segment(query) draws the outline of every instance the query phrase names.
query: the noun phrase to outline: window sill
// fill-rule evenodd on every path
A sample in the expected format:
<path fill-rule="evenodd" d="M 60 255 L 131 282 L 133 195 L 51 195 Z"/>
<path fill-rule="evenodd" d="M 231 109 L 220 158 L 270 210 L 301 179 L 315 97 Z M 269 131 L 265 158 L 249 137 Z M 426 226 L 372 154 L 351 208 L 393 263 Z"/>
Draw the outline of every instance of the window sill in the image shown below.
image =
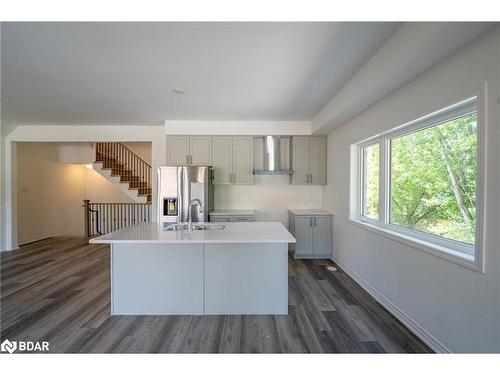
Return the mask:
<path fill-rule="evenodd" d="M 473 256 L 461 253 L 455 250 L 451 249 L 423 240 L 419 239 L 370 223 L 355 219 L 349 219 L 349 222 L 354 225 L 378 234 L 389 239 L 396 241 L 413 248 L 465 267 L 478 272 L 485 273 L 479 263 L 475 261 Z"/>

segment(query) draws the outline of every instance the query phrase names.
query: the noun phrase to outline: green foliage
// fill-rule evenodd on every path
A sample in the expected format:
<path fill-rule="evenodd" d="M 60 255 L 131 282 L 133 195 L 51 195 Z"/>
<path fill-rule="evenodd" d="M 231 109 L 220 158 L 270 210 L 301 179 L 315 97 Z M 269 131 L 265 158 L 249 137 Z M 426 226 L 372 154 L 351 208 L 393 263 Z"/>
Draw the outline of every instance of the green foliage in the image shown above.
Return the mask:
<path fill-rule="evenodd" d="M 477 119 L 476 112 L 463 117 L 395 139 L 391 140 L 391 222 L 396 224 L 464 242 L 474 243 L 476 214 L 476 179 Z"/>

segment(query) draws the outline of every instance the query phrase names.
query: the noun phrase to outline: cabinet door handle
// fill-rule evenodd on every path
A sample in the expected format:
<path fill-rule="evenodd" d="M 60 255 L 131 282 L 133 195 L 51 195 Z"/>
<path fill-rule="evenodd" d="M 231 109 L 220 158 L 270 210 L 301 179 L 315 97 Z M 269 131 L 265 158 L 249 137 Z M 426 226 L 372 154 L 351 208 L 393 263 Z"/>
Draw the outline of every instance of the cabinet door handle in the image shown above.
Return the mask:
<path fill-rule="evenodd" d="M 192 159 L 193 161 L 192 156 L 191 154 L 189 157 L 189 163 L 192 164 L 193 163 Z"/>
<path fill-rule="evenodd" d="M 314 182 L 313 181 L 313 176 L 314 175 L 310 174 L 310 183 Z"/>
<path fill-rule="evenodd" d="M 314 217 L 314 227 L 316 227 L 316 217 Z"/>
<path fill-rule="evenodd" d="M 312 223 L 312 219 L 313 219 L 311 216 L 310 220 L 310 224 L 311 228 L 313 226 Z"/>

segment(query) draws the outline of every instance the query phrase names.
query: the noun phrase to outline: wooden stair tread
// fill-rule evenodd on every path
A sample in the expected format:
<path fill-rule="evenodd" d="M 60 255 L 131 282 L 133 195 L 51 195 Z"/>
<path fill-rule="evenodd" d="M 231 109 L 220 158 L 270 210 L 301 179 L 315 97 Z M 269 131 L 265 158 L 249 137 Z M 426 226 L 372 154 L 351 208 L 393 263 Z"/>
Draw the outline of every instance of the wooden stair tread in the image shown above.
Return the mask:
<path fill-rule="evenodd" d="M 144 177 L 139 176 L 133 169 L 128 169 L 131 167 L 137 166 L 137 158 L 139 163 L 144 163 L 139 169 L 138 173 L 146 171 L 151 174 L 151 166 L 135 154 L 119 143 L 111 146 L 109 143 L 97 143 L 96 148 L 95 163 L 101 163 L 101 170 L 111 170 L 110 176 L 120 178 L 119 183 L 125 183 L 129 185 L 128 190 L 136 190 L 139 197 L 147 197 L 147 203 L 151 203 L 152 198 L 152 188 L 150 185 L 151 181 L 144 181 Z M 120 161 L 120 155 L 124 155 L 124 151 L 128 156 L 127 161 L 131 161 L 130 157 L 132 156 L 135 160 L 134 164 L 129 165 L 125 162 Z M 119 150 L 120 154 L 113 154 L 114 152 Z M 148 167 L 145 169 L 144 164 Z"/>

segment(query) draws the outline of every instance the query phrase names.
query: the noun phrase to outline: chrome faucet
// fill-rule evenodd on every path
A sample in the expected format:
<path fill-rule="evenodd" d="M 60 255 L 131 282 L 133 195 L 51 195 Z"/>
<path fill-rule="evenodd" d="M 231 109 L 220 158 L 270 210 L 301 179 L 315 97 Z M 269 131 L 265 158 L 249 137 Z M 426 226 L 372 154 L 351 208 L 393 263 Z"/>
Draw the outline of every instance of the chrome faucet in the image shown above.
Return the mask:
<path fill-rule="evenodd" d="M 203 213 L 203 207 L 201 202 L 199 199 L 195 198 L 196 199 L 192 199 L 189 205 L 188 218 L 188 230 L 191 231 L 192 231 L 192 215 L 191 210 L 192 212 L 192 207 L 196 205 L 198 206 L 198 211 L 199 213 Z"/>

